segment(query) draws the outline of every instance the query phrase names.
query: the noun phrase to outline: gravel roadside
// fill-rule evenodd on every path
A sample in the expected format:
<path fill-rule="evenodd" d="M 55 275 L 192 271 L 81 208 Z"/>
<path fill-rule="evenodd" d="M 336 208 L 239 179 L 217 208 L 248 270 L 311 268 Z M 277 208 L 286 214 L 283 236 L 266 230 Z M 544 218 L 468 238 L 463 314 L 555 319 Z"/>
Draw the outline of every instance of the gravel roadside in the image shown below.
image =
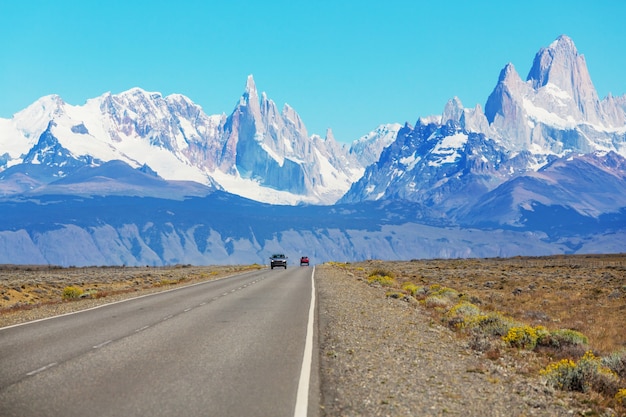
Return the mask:
<path fill-rule="evenodd" d="M 371 286 L 347 272 L 326 265 L 316 268 L 316 280 L 319 296 L 320 340 L 320 366 L 322 393 L 321 415 L 330 416 L 562 416 L 582 415 L 582 410 L 577 410 L 567 393 L 550 390 L 537 377 L 520 374 L 514 361 L 491 361 L 469 348 L 465 342 L 450 330 L 433 322 L 421 306 L 401 300 L 385 297 L 385 290 Z"/>

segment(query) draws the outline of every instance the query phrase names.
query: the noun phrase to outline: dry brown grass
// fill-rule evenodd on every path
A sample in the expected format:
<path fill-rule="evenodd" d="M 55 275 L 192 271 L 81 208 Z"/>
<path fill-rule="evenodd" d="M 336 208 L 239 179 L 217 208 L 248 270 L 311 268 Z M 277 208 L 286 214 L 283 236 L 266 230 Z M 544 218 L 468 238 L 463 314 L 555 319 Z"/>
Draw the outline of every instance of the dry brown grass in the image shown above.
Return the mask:
<path fill-rule="evenodd" d="M 526 363 L 519 366 L 529 373 L 536 373 L 550 362 L 566 357 L 578 360 L 587 348 L 600 357 L 626 350 L 626 254 L 610 255 L 585 255 L 480 259 L 434 260 L 419 260 L 400 262 L 371 261 L 339 265 L 366 282 L 371 271 L 382 270 L 392 273 L 399 288 L 410 294 L 407 288 L 423 287 L 432 288 L 446 287 L 456 290 L 458 299 L 469 300 L 484 312 L 500 312 L 505 316 L 534 327 L 543 326 L 551 331 L 562 329 L 576 330 L 589 338 L 589 346 L 568 347 L 557 349 L 536 349 L 537 355 L 519 355 L 515 349 L 509 349 L 509 354 Z M 453 304 L 446 305 L 427 309 L 437 318 L 442 320 Z M 485 350 L 485 357 L 496 360 L 503 354 L 500 347 Z M 613 405 L 612 398 L 593 398 L 595 394 L 586 394 L 595 404 Z M 416 296 L 428 307 L 428 298 Z M 477 339 L 469 343 L 481 344 L 485 341 Z"/>
<path fill-rule="evenodd" d="M 63 302 L 63 290 L 69 286 L 80 288 L 88 298 L 102 298 L 116 294 L 132 292 L 151 288 L 169 286 L 217 278 L 246 269 L 260 268 L 260 265 L 241 266 L 213 266 L 197 267 L 185 265 L 179 265 L 167 267 L 107 267 L 63 268 L 51 266 L 0 265 L 0 315 L 18 311 L 32 309 L 44 305 Z"/>
<path fill-rule="evenodd" d="M 484 311 L 500 311 L 517 320 L 534 326 L 542 325 L 550 329 L 570 329 L 580 331 L 590 339 L 590 347 L 601 355 L 626 347 L 626 262 L 626 254 L 614 255 L 586 255 L 482 259 L 432 260 L 397 262 L 367 261 L 348 265 L 355 274 L 365 277 L 373 270 L 381 269 L 393 272 L 399 285 L 409 282 L 422 286 L 437 284 L 454 289 L 470 297 Z"/>

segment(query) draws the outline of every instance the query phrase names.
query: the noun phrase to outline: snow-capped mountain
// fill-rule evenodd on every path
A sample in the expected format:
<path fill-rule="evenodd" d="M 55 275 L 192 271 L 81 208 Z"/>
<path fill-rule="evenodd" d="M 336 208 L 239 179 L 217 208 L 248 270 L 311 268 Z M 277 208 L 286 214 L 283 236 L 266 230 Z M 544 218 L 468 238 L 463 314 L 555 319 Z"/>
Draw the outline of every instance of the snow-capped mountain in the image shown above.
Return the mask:
<path fill-rule="evenodd" d="M 535 153 L 553 153 L 561 156 L 568 152 L 614 151 L 626 157 L 626 110 L 623 105 L 625 97 L 615 99 L 610 95 L 600 100 L 588 72 L 584 56 L 579 54 L 573 42 L 569 37 L 562 35 L 546 48 L 542 48 L 536 55 L 525 82 L 520 78 L 512 64 L 507 64 L 501 73 L 497 85 L 487 100 L 485 107 L 485 115 L 491 127 L 489 134 L 500 139 L 507 148 L 513 150 L 529 150 Z"/>
<path fill-rule="evenodd" d="M 537 54 L 526 81 L 522 81 L 511 64 L 507 64 L 501 72 L 497 85 L 487 100 L 484 113 L 480 105 L 466 110 L 456 96 L 447 103 L 441 116 L 419 119 L 414 128 L 407 124 L 399 133 L 396 140 L 384 150 L 378 162 L 368 167 L 362 178 L 353 185 L 339 203 L 354 203 L 370 200 L 401 199 L 417 202 L 439 210 L 443 216 L 470 223 L 469 213 L 486 220 L 492 211 L 511 211 L 501 217 L 505 224 L 510 224 L 513 217 L 519 217 L 519 209 L 532 206 L 533 201 L 567 206 L 586 216 L 598 216 L 602 213 L 618 211 L 626 205 L 617 194 L 626 180 L 621 172 L 626 154 L 626 96 L 599 99 L 588 72 L 584 57 L 578 53 L 571 39 L 561 35 L 549 47 L 541 49 Z M 558 192 L 556 187 L 539 187 L 531 193 L 511 184 L 540 178 L 577 191 L 570 194 Z M 602 204 L 592 198 L 584 199 L 595 192 L 583 192 L 585 187 L 604 190 L 605 196 Z M 500 199 L 498 204 L 485 205 L 487 201 L 495 202 L 493 195 L 509 195 L 512 189 L 522 194 Z M 607 178 L 597 175 L 594 182 L 584 175 L 595 170 L 606 173 Z M 581 168 L 580 154 L 594 154 L 584 159 L 587 170 Z M 556 159 L 560 168 L 558 176 L 544 177 L 555 170 Z M 605 190 L 608 183 L 622 185 Z M 594 203 L 599 204 L 596 210 L 589 210 Z M 586 203 L 575 203 L 577 196 Z"/>
<path fill-rule="evenodd" d="M 384 124 L 353 142 L 350 148 L 350 154 L 354 154 L 362 166 L 365 167 L 377 162 L 381 154 L 385 148 L 394 142 L 400 129 L 401 129 L 403 125 L 396 123 Z"/>
<path fill-rule="evenodd" d="M 265 94 L 258 94 L 253 78 L 249 75 L 245 91 L 231 115 L 207 115 L 187 97 L 177 94 L 164 97 L 160 94 L 136 88 L 115 95 L 108 93 L 88 101 L 82 106 L 71 106 L 57 96 L 43 97 L 10 119 L 0 119 L 0 169 L 5 170 L 18 165 L 30 165 L 20 171 L 45 171 L 27 181 L 15 181 L 9 186 L 2 187 L 6 195 L 11 190 L 16 193 L 29 192 L 39 186 L 64 177 L 82 166 L 96 166 L 108 161 L 120 160 L 134 168 L 147 166 L 165 180 L 197 182 L 204 185 L 261 201 L 291 204 L 302 202 L 327 204 L 336 201 L 363 172 L 364 168 L 357 157 L 335 140 L 330 129 L 323 139 L 316 135 L 309 137 L 305 125 L 295 110 L 286 104 L 281 111 Z"/>
<path fill-rule="evenodd" d="M 211 264 L 264 262 L 270 253 L 280 251 L 294 258 L 306 254 L 316 263 L 331 260 L 396 259 L 538 255 L 561 253 L 624 252 L 626 246 L 626 96 L 598 98 L 584 60 L 568 37 L 562 36 L 538 52 L 525 82 L 510 63 L 505 66 L 485 105 L 466 109 L 457 96 L 449 100 L 440 115 L 420 117 L 415 125 L 387 124 L 356 140 L 349 149 L 335 141 L 329 129 L 324 137 L 309 134 L 297 112 L 287 104 L 281 110 L 263 93 L 259 94 L 251 75 L 232 113 L 209 116 L 185 96 L 151 93 L 137 88 L 115 95 L 109 93 L 74 107 L 57 96 L 45 96 L 10 119 L 0 119 L 0 197 L 0 254 L 0 263 L 42 263 L 64 265 L 164 265 L 178 263 Z"/>
<path fill-rule="evenodd" d="M 443 213 L 470 205 L 483 194 L 489 191 L 509 177 L 510 173 L 522 170 L 527 166 L 530 155 L 523 152 L 512 158 L 493 140 L 480 133 L 469 132 L 461 128 L 457 122 L 450 120 L 445 124 L 425 123 L 419 119 L 415 129 L 407 124 L 400 130 L 395 141 L 384 150 L 378 162 L 368 167 L 363 177 L 351 187 L 350 191 L 341 199 L 339 203 L 354 203 L 365 200 L 403 200 L 421 203 L 429 207 L 436 208 Z"/>
<path fill-rule="evenodd" d="M 263 188 L 277 191 L 299 197 L 286 202 L 291 203 L 301 201 L 312 203 L 331 203 L 336 201 L 362 173 L 363 169 L 358 160 L 334 139 L 332 131 L 328 130 L 324 139 L 316 135 L 310 137 L 303 122 L 294 109 L 286 104 L 280 112 L 274 102 L 264 93 L 259 97 L 253 78 L 249 75 L 245 92 L 231 115 L 227 119 L 224 125 L 224 142 L 218 159 L 220 172 L 214 174 L 218 182 L 223 184 L 239 182 L 243 186 L 223 186 L 230 191 L 237 189 L 235 193 L 250 198 L 260 200 L 258 191 L 246 192 L 246 187 Z"/>

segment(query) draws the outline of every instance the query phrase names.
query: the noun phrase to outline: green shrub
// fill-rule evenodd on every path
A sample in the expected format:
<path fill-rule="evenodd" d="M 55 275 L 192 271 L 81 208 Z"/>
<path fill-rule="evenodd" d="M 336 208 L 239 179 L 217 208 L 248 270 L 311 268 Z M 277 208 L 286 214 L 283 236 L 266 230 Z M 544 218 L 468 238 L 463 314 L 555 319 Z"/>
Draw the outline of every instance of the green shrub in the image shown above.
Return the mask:
<path fill-rule="evenodd" d="M 73 286 L 68 286 L 63 289 L 63 291 L 62 295 L 63 299 L 75 299 L 80 298 L 83 293 L 83 289 Z"/>
<path fill-rule="evenodd" d="M 455 290 L 451 288 L 445 287 L 440 287 L 440 286 L 435 290 L 434 291 L 431 285 L 431 294 L 437 296 L 445 297 L 455 301 L 459 299 L 459 293 Z"/>
<path fill-rule="evenodd" d="M 584 345 L 588 345 L 588 338 L 580 332 L 574 330 L 566 329 L 560 329 L 549 332 L 551 333 L 542 338 L 539 342 L 540 345 L 549 346 L 557 348 L 561 348 L 567 346 Z"/>
<path fill-rule="evenodd" d="M 447 316 L 452 317 L 459 316 L 464 318 L 467 317 L 471 317 L 476 316 L 480 314 L 480 309 L 475 305 L 466 301 L 462 301 L 458 303 L 448 311 Z"/>
<path fill-rule="evenodd" d="M 620 378 L 626 379 L 626 349 L 613 353 L 606 357 L 602 357 L 602 365 L 606 367 L 616 373 Z"/>
<path fill-rule="evenodd" d="M 564 359 L 559 362 L 548 365 L 545 369 L 541 370 L 540 374 L 546 378 L 548 384 L 556 388 L 567 391 L 589 392 L 591 390 L 607 395 L 614 396 L 619 393 L 618 385 L 619 379 L 615 373 L 602 365 L 601 359 L 595 356 L 591 351 L 587 351 L 583 357 L 576 363 L 569 359 Z"/>
<path fill-rule="evenodd" d="M 466 325 L 466 319 L 477 316 L 481 314 L 480 309 L 475 305 L 466 301 L 461 301 L 451 308 L 446 314 L 446 318 L 448 321 L 448 326 L 458 329 L 464 328 Z"/>
<path fill-rule="evenodd" d="M 498 312 L 488 312 L 490 313 L 468 317 L 465 321 L 465 326 L 474 329 L 478 329 L 484 333 L 493 336 L 504 336 L 508 334 L 509 328 L 520 325 L 510 318 L 506 317 Z"/>
<path fill-rule="evenodd" d="M 584 385 L 579 371 L 575 362 L 570 359 L 563 359 L 560 361 L 549 365 L 540 371 L 540 374 L 544 376 L 548 384 L 558 389 L 570 391 L 583 391 Z"/>

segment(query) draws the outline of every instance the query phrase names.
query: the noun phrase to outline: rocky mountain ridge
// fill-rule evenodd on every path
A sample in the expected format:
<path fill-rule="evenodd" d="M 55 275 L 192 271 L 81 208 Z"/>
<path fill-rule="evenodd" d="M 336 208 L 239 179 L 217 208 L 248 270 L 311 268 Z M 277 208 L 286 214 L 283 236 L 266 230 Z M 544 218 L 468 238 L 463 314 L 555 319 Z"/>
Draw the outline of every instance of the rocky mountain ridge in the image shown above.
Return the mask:
<path fill-rule="evenodd" d="M 231 114 L 207 116 L 199 107 L 182 95 L 166 96 L 135 89 L 116 95 L 106 94 L 79 106 L 70 106 L 55 96 L 44 97 L 9 120 L 0 120 L 0 263 L 45 263 L 65 265 L 163 265 L 177 263 L 210 264 L 264 262 L 272 252 L 311 256 L 313 263 L 338 260 L 482 257 L 574 253 L 623 252 L 626 248 L 626 96 L 598 98 L 584 60 L 568 37 L 563 36 L 538 52 L 525 82 L 510 64 L 506 65 L 484 107 L 464 108 L 459 98 L 450 99 L 441 115 L 418 118 L 416 125 L 387 124 L 354 142 L 350 149 L 337 143 L 329 129 L 325 138 L 308 134 L 303 121 L 288 104 L 280 109 L 248 78 L 245 90 Z"/>
<path fill-rule="evenodd" d="M 368 142 L 362 141 L 369 157 L 360 158 L 335 140 L 329 128 L 324 139 L 316 135 L 309 136 L 304 124 L 297 112 L 286 104 L 280 112 L 274 102 L 258 92 L 252 76 L 248 76 L 245 91 L 230 115 L 207 115 L 187 97 L 177 94 L 164 97 L 160 94 L 136 88 L 115 95 L 108 93 L 88 101 L 82 106 L 70 106 L 57 96 L 43 97 L 10 119 L 0 119 L 0 174 L 5 182 L 12 166 L 23 165 L 20 170 L 31 172 L 31 180 L 18 187 L 19 181 L 12 181 L 11 186 L 1 186 L 5 196 L 31 192 L 71 173 L 73 169 L 88 165 L 95 166 L 109 161 L 120 160 L 135 168 L 146 166 L 164 179 L 178 181 L 192 181 L 260 201 L 284 204 L 308 203 L 327 204 L 336 201 L 363 172 L 363 163 L 376 159 L 380 151 L 375 132 Z M 49 176 L 36 177 L 34 165 L 45 165 L 49 168 L 64 166 Z M 393 136 L 392 124 L 381 135 Z"/>
<path fill-rule="evenodd" d="M 535 201 L 548 201 L 553 205 L 564 205 L 587 215 L 598 215 L 602 210 L 583 210 L 594 202 L 576 203 L 570 198 L 560 200 L 549 193 L 556 190 L 552 187 L 542 187 L 543 192 L 523 193 L 515 187 L 506 186 L 509 181 L 518 181 L 519 177 L 547 179 L 540 172 L 558 160 L 561 165 L 578 164 L 580 155 L 590 155 L 586 160 L 590 171 L 595 169 L 603 175 L 591 176 L 584 170 L 574 168 L 566 170 L 571 177 L 560 175 L 557 181 L 588 186 L 587 192 L 578 187 L 581 201 L 595 189 L 605 189 L 606 184 L 620 183 L 619 187 L 607 190 L 602 207 L 608 212 L 618 212 L 625 202 L 618 195 L 625 178 L 621 169 L 626 155 L 626 97 L 599 99 L 588 72 L 584 58 L 576 49 L 571 39 L 563 35 L 537 53 L 526 81 L 522 81 L 511 64 L 505 66 L 493 91 L 487 99 L 484 114 L 480 105 L 467 110 L 456 96 L 447 103 L 440 118 L 418 119 L 415 128 L 407 124 L 399 131 L 396 141 L 383 151 L 378 162 L 368 167 L 363 175 L 341 199 L 339 203 L 356 203 L 369 200 L 402 199 L 421 203 L 440 210 L 443 216 L 465 223 L 476 223 L 468 215 L 478 212 L 473 206 L 483 199 L 490 199 L 495 193 L 515 193 L 497 200 L 505 205 L 496 211 L 508 211 L 513 218 L 522 206 L 529 207 Z"/>

